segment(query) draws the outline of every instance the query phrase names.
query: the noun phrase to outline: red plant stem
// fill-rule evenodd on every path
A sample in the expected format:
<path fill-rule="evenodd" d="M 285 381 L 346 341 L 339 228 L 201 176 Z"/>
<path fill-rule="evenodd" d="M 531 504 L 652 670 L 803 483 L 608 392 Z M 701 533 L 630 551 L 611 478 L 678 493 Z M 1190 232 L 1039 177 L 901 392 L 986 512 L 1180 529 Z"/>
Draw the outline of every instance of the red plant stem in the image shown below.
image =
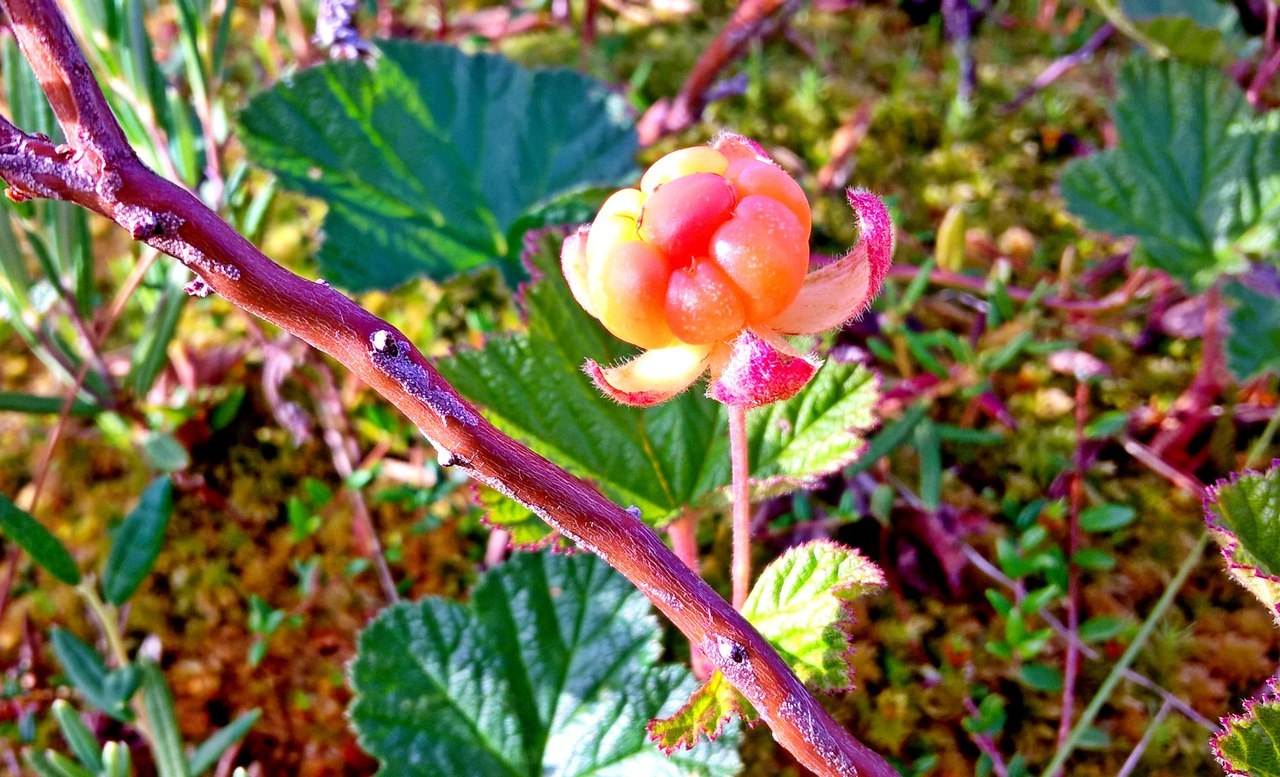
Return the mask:
<path fill-rule="evenodd" d="M 648 526 L 594 489 L 498 431 L 460 397 L 401 333 L 326 284 L 309 282 L 275 264 L 189 192 L 147 169 L 128 145 L 54 0 L 0 0 L 24 55 L 33 68 L 71 145 L 59 148 L 0 119 L 0 173 L 12 198 L 49 197 L 76 202 L 116 222 L 138 239 L 184 262 L 212 289 L 233 304 L 271 322 L 334 358 L 393 404 L 433 442 L 443 465 L 457 467 L 536 512 L 554 529 L 600 557 L 625 576 L 686 635 L 753 705 L 781 745 L 817 775 L 895 776 L 893 767 L 840 726 L 752 626 L 677 558 Z"/>
<path fill-rule="evenodd" d="M 1088 420 L 1089 384 L 1083 380 L 1078 380 L 1075 395 L 1075 412 L 1076 438 L 1075 469 L 1070 484 L 1069 499 L 1067 551 L 1068 586 L 1067 609 L 1067 628 L 1072 635 L 1079 635 L 1080 569 L 1072 560 L 1080 545 L 1080 528 L 1079 521 L 1084 499 L 1084 480 L 1086 463 L 1084 459 L 1085 428 Z M 1070 738 L 1074 716 L 1075 689 L 1080 663 L 1080 653 L 1077 640 L 1068 640 L 1066 649 L 1063 686 L 1062 709 L 1058 732 L 1058 748 L 1064 747 Z"/>
<path fill-rule="evenodd" d="M 751 580 L 751 543 L 748 447 L 746 433 L 746 407 L 730 405 L 728 411 L 732 470 L 732 602 L 735 609 L 741 610 L 749 595 Z"/>
<path fill-rule="evenodd" d="M 700 574 L 700 561 L 697 540 L 698 513 L 689 510 L 666 526 L 673 552 L 694 574 Z M 691 642 L 691 666 L 696 677 L 706 680 L 714 671 L 703 654 Z"/>
<path fill-rule="evenodd" d="M 669 102 L 665 100 L 652 106 L 639 123 L 640 143 L 649 146 L 664 135 L 684 130 L 698 120 L 706 104 L 706 94 L 721 71 L 740 54 L 746 43 L 761 32 L 769 18 L 789 5 L 798 5 L 792 0 L 744 0 L 737 7 L 728 22 L 698 59 L 676 97 Z"/>

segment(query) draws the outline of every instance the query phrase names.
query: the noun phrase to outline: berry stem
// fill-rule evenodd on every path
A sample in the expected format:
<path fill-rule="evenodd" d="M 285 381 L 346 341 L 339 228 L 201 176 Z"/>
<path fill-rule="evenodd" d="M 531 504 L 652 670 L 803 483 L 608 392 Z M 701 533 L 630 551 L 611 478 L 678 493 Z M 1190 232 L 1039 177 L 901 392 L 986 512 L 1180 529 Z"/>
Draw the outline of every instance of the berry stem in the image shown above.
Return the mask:
<path fill-rule="evenodd" d="M 735 609 L 741 610 L 749 594 L 751 578 L 749 471 L 749 456 L 746 432 L 746 408 L 740 405 L 729 405 L 729 428 L 731 449 L 733 514 L 732 519 L 732 603 Z"/>

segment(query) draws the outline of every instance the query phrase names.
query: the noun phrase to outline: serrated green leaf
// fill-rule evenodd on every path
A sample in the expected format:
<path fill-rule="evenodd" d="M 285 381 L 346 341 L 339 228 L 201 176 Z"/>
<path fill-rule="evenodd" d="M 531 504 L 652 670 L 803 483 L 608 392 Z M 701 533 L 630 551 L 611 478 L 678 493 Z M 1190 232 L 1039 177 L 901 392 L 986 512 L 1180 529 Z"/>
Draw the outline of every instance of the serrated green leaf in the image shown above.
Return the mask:
<path fill-rule="evenodd" d="M 1212 487 L 1206 500 L 1206 517 L 1213 535 L 1221 546 L 1229 574 L 1265 604 L 1280 623 L 1280 466 L 1274 466 L 1264 473 L 1248 472 L 1239 474 Z"/>
<path fill-rule="evenodd" d="M 856 550 L 828 541 L 819 540 L 793 547 L 764 569 L 751 591 L 741 613 L 779 652 L 806 685 L 820 692 L 847 689 L 852 684 L 851 637 L 852 618 L 848 608 L 850 602 L 885 585 L 883 573 Z"/>
<path fill-rule="evenodd" d="M 726 680 L 721 672 L 716 670 L 711 677 L 690 696 L 689 700 L 668 718 L 652 720 L 648 727 L 650 738 L 665 752 L 692 749 L 704 735 L 708 741 L 715 742 L 737 715 L 749 722 L 754 722 L 756 714 L 750 703 Z"/>
<path fill-rule="evenodd" d="M 120 606 L 133 594 L 151 569 L 160 551 L 172 511 L 172 482 L 168 476 L 155 479 L 144 492 L 137 506 L 128 515 L 116 531 L 103 575 L 102 586 L 105 598 L 112 604 Z"/>
<path fill-rule="evenodd" d="M 492 422 L 573 473 L 593 480 L 613 502 L 638 507 L 645 521 L 659 525 L 685 510 L 724 501 L 723 490 L 730 478 L 725 409 L 695 389 L 653 408 L 622 407 L 603 398 L 580 368 L 587 357 L 608 364 L 632 352 L 578 307 L 559 271 L 560 234 L 547 231 L 525 256 L 535 280 L 522 290 L 521 303 L 528 322 L 527 332 L 490 339 L 482 350 L 462 350 L 438 362 L 438 369 L 463 395 L 481 405 Z M 862 433 L 874 423 L 873 410 L 878 399 L 878 379 L 864 367 L 829 360 L 799 394 L 788 400 L 748 414 L 749 457 L 758 495 L 790 492 L 854 461 L 864 446 Z"/>
<path fill-rule="evenodd" d="M 1280 114 L 1255 115 L 1234 81 L 1216 69 L 1136 57 L 1124 65 L 1119 78 L 1120 96 L 1112 112 L 1119 137 L 1118 147 L 1074 163 L 1062 175 L 1059 186 L 1070 210 L 1081 218 L 1089 228 L 1140 239 L 1134 258 L 1166 271 L 1192 288 L 1204 288 L 1221 274 L 1244 269 L 1248 255 L 1275 249 L 1280 218 Z"/>
<path fill-rule="evenodd" d="M 70 585 L 79 584 L 80 574 L 74 560 L 61 542 L 31 515 L 17 506 L 5 496 L 0 495 L 0 532 L 28 553 L 35 562 L 59 580 Z"/>
<path fill-rule="evenodd" d="M 385 774 L 494 777 L 501 775 L 732 775 L 739 770 L 736 735 L 723 737 L 719 745 L 669 759 L 645 739 L 644 721 L 674 711 L 695 687 L 692 677 L 683 667 L 657 665 L 661 633 L 647 601 L 624 579 L 591 554 L 565 556 L 542 552 L 518 555 L 482 577 L 468 606 L 436 598 L 388 607 L 361 634 L 350 678 L 357 694 L 349 713 L 363 746 L 383 764 Z"/>
<path fill-rule="evenodd" d="M 1280 700 L 1273 696 L 1245 701 L 1245 714 L 1230 716 L 1224 720 L 1225 730 L 1215 736 L 1211 741 L 1215 756 L 1222 767 L 1230 777 L 1280 777 Z"/>
<path fill-rule="evenodd" d="M 568 70 L 529 71 L 496 54 L 468 55 L 448 46 L 382 40 L 375 62 L 335 62 L 304 70 L 254 98 L 241 116 L 241 134 L 252 160 L 276 173 L 286 187 L 323 199 L 330 207 L 323 226 L 325 241 L 317 257 L 327 279 L 352 290 L 391 289 L 418 275 L 440 280 L 500 260 L 505 272 L 515 268 L 520 246 L 508 229 L 559 196 L 588 186 L 619 183 L 635 175 L 636 134 L 626 114 L 625 99 L 598 82 Z"/>
<path fill-rule="evenodd" d="M 881 570 L 855 550 L 830 541 L 820 540 L 791 548 L 762 571 L 740 612 L 770 642 L 806 685 L 815 690 L 830 692 L 851 688 L 853 680 L 850 601 L 886 585 Z M 717 670 L 674 715 L 651 723 L 651 736 L 665 749 L 693 747 L 702 736 L 713 742 L 725 724 L 739 714 L 751 722 L 755 714 L 749 702 L 728 684 Z"/>
<path fill-rule="evenodd" d="M 1246 381 L 1262 374 L 1280 372 L 1280 297 L 1254 290 L 1234 279 L 1224 284 L 1223 291 L 1230 309 L 1228 317 L 1229 335 L 1226 344 L 1227 365 L 1237 380 Z"/>

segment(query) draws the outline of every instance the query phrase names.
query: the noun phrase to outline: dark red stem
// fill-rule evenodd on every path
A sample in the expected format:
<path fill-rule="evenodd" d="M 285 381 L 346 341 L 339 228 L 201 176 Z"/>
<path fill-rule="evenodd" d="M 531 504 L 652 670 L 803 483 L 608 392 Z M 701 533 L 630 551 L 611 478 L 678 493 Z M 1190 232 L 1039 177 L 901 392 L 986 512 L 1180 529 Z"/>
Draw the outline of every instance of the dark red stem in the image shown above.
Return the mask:
<path fill-rule="evenodd" d="M 0 0 L 22 51 L 35 72 L 70 143 L 63 148 L 21 131 L 0 117 L 0 172 L 13 198 L 48 197 L 74 202 L 110 218 L 139 239 L 186 264 L 213 290 L 231 302 L 293 334 L 333 358 L 389 400 L 435 444 L 443 465 L 456 467 L 532 509 L 560 533 L 600 556 L 637 586 L 746 697 L 772 729 L 775 739 L 817 774 L 889 777 L 897 772 L 839 725 L 796 677 L 779 655 L 735 610 L 680 561 L 649 527 L 584 483 L 498 431 L 458 395 L 401 333 L 324 283 L 308 282 L 275 264 L 190 193 L 146 168 L 128 145 L 54 0 Z"/>

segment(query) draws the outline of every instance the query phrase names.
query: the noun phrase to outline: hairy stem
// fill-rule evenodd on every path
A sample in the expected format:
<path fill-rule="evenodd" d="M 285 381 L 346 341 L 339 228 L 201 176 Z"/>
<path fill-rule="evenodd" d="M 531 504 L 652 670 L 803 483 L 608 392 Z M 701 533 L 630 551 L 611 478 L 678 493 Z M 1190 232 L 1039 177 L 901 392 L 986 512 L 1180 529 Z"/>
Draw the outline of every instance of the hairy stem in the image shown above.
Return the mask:
<path fill-rule="evenodd" d="M 785 662 L 744 618 L 680 561 L 649 527 L 591 487 L 497 430 L 460 397 L 401 333 L 326 284 L 309 282 L 275 264 L 188 191 L 146 169 L 126 141 L 54 0 L 0 0 L 24 55 L 33 68 L 70 145 L 61 148 L 0 118 L 0 173 L 14 198 L 50 197 L 75 202 L 116 222 L 136 238 L 185 263 L 215 293 L 325 352 L 390 401 L 435 445 L 442 465 L 461 467 L 472 477 L 523 504 L 584 549 L 595 553 L 627 578 L 706 655 L 709 661 L 750 701 L 782 746 L 816 774 L 885 777 L 896 774 L 891 766 L 839 725 L 798 679 Z"/>
<path fill-rule="evenodd" d="M 749 594 L 751 582 L 751 543 L 748 446 L 746 436 L 746 407 L 730 405 L 728 410 L 732 471 L 732 603 L 735 609 L 741 610 Z"/>

